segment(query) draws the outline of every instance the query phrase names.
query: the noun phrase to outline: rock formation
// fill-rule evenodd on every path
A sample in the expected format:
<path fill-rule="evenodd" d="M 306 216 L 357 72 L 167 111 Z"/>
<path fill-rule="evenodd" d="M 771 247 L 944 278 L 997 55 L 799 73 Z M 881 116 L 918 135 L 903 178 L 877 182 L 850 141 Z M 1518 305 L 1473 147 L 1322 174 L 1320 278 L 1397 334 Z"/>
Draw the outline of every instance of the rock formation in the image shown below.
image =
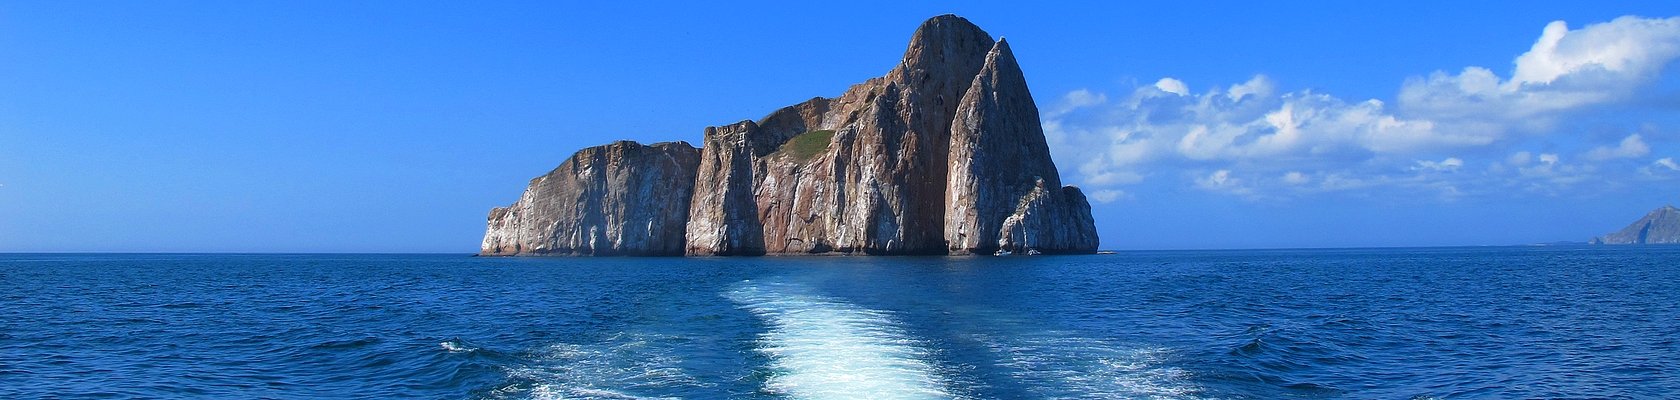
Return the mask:
<path fill-rule="evenodd" d="M 1671 205 L 1656 209 L 1623 229 L 1592 240 L 1591 244 L 1680 244 L 1680 210 Z"/>
<path fill-rule="evenodd" d="M 533 180 L 518 201 L 511 206 L 492 209 L 481 250 L 484 255 L 682 255 L 685 244 L 683 233 L 692 196 L 700 152 L 685 142 L 667 142 L 644 146 L 635 142 L 621 141 L 579 151 L 551 172 Z"/>
<path fill-rule="evenodd" d="M 990 253 L 1001 248 L 1019 251 L 1030 249 L 1059 251 L 1095 247 L 1097 240 L 1087 200 L 1078 188 L 1062 186 L 1043 134 L 1036 107 L 1028 91 L 1025 80 L 1006 42 L 1000 40 L 987 55 L 983 67 L 958 105 L 948 157 L 950 164 L 946 190 L 944 232 L 949 251 L 956 253 Z"/>
<path fill-rule="evenodd" d="M 693 255 L 732 255 L 840 253 L 887 254 L 989 254 L 1002 248 L 1016 252 L 1093 253 L 1098 243 L 1088 201 L 1076 187 L 1063 187 L 1048 150 L 1035 103 L 1007 42 L 996 39 L 961 17 L 946 15 L 929 19 L 916 30 L 900 63 L 884 76 L 856 84 L 836 98 L 817 98 L 773 112 L 763 119 L 707 128 L 687 192 L 680 197 L 692 200 L 676 215 L 659 221 L 684 243 L 677 252 Z M 601 245 L 579 240 L 598 238 L 582 227 L 613 232 L 617 223 L 651 220 L 603 215 L 600 223 L 572 219 L 595 216 L 584 212 L 561 213 L 572 207 L 593 212 L 599 207 L 584 204 L 591 196 L 569 192 L 571 186 L 538 190 L 544 180 L 579 171 L 564 166 L 537 180 L 515 206 L 493 212 L 484 244 L 484 254 L 670 254 L 668 235 L 638 246 Z M 627 174 L 659 173 L 636 182 L 667 182 L 684 174 L 645 165 L 622 171 Z M 675 211 L 667 201 L 640 203 L 624 199 L 641 207 Z M 577 186 L 594 192 L 628 193 L 594 186 Z M 687 225 L 671 223 L 684 217 Z"/>

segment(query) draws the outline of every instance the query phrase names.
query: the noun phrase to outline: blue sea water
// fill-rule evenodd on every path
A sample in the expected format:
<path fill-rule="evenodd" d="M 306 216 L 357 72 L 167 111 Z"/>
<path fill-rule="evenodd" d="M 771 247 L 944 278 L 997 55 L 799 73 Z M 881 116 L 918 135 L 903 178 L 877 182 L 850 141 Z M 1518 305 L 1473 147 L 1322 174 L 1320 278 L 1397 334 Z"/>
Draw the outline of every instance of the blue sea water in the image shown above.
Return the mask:
<path fill-rule="evenodd" d="M 1045 398 L 1673 398 L 1680 388 L 1680 247 L 1517 247 L 1503 248 L 1130 252 L 1116 255 L 1020 257 L 476 258 L 459 255 L 218 255 L 0 254 L 0 398 L 439 398 L 443 399 L 830 398 L 1028 399 Z"/>

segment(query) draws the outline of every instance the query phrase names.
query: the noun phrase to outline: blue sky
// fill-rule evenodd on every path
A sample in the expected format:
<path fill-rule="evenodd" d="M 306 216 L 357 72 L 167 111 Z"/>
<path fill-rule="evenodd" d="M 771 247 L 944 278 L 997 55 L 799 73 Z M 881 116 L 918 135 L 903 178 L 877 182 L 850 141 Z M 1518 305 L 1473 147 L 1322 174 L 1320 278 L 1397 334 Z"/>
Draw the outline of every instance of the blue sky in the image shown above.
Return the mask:
<path fill-rule="evenodd" d="M 1655 207 L 1680 201 L 1680 72 L 1680 10 L 1665 2 L 1534 2 L 1517 5 L 1446 2 L 1259 4 L 1161 2 L 1044 6 L 1004 2 L 832 4 L 775 2 L 726 6 L 690 4 L 584 5 L 544 2 L 467 5 L 439 2 L 23 2 L 0 2 L 0 251 L 473 252 L 489 208 L 515 201 L 527 180 L 552 168 L 577 149 L 620 139 L 699 142 L 703 127 L 756 118 L 815 95 L 830 96 L 893 67 L 916 24 L 933 14 L 956 13 L 1011 41 L 1041 109 L 1063 179 L 1091 192 L 1104 247 L 1120 249 L 1486 245 L 1586 239 L 1621 227 Z"/>

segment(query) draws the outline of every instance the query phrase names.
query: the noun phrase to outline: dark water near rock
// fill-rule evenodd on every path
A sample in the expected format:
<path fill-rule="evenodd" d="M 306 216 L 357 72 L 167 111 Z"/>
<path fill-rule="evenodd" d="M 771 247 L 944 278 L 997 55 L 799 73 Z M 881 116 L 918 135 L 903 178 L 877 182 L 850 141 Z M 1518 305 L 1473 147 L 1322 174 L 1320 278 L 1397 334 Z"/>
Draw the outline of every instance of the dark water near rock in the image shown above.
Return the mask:
<path fill-rule="evenodd" d="M 935 258 L 490 259 L 440 255 L 0 255 L 0 398 L 811 398 L 1396 398 L 1673 397 L 1680 386 L 1680 248 L 1583 247 L 1181 252 L 1139 252 L 1108 256 Z"/>

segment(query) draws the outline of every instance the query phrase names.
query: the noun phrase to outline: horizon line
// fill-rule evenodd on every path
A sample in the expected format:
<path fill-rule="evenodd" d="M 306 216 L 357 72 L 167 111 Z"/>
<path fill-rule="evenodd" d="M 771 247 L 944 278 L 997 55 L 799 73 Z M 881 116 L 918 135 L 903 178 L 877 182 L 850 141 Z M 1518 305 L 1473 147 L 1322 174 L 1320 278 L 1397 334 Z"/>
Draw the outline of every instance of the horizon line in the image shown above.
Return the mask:
<path fill-rule="evenodd" d="M 1582 241 L 1562 241 L 1522 244 L 1446 245 L 1355 246 L 1299 247 L 1258 247 L 1202 248 L 1126 249 L 1098 249 L 1097 252 L 1126 253 L 1131 252 L 1245 251 L 1335 250 L 1422 249 L 1533 247 L 1600 247 L 1605 248 L 1662 246 L 1662 244 L 1628 245 L 1597 245 Z M 27 255 L 32 254 L 55 255 L 268 255 L 452 255 L 479 256 L 477 252 L 396 252 L 374 251 L 367 252 L 333 251 L 274 251 L 270 252 L 258 251 L 0 251 L 0 255 Z M 820 256 L 825 257 L 845 257 L 851 254 L 840 253 L 836 254 L 781 254 L 757 256 L 491 256 L 486 258 L 703 258 L 767 258 Z M 980 257 L 985 255 L 881 255 L 859 254 L 855 256 L 884 257 Z M 1057 254 L 1062 255 L 1083 255 L 1079 254 Z"/>

